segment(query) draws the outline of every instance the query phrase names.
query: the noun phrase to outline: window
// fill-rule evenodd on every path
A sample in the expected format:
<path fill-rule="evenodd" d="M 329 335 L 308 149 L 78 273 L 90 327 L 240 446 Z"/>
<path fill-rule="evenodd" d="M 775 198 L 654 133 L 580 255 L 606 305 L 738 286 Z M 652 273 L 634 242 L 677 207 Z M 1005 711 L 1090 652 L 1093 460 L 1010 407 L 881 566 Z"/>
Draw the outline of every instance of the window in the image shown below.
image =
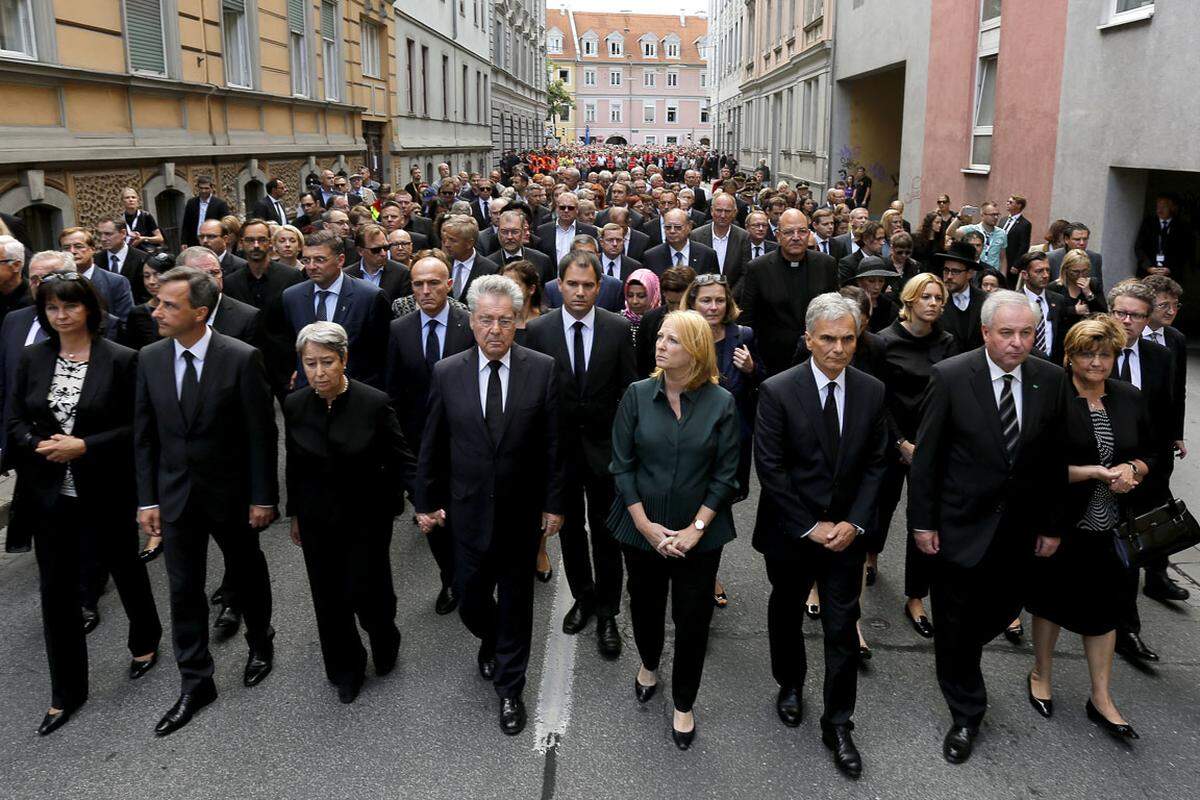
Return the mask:
<path fill-rule="evenodd" d="M 561 108 L 559 116 L 561 122 L 569 122 L 571 114 L 571 108 L 565 105 Z"/>
<path fill-rule="evenodd" d="M 567 69 L 559 69 L 558 72 L 558 79 L 565 85 L 570 85 L 570 71 Z"/>
<path fill-rule="evenodd" d="M 677 101 L 668 101 L 666 108 L 666 123 L 678 123 L 678 106 Z"/>
<path fill-rule="evenodd" d="M 442 68 L 441 79 L 443 102 L 443 119 L 449 119 L 450 115 L 450 95 L 452 91 L 450 80 L 449 57 L 442 54 Z"/>
<path fill-rule="evenodd" d="M 421 48 L 421 69 L 420 76 L 421 106 L 423 115 L 429 117 L 428 86 L 428 62 L 429 48 L 423 45 Z"/>
<path fill-rule="evenodd" d="M 1154 0 L 1112 0 L 1107 24 L 1112 25 L 1152 18 L 1154 12 Z"/>
<path fill-rule="evenodd" d="M 1143 7 L 1154 5 L 1154 0 L 1114 0 L 1114 14 L 1121 14 L 1130 12 Z"/>
<path fill-rule="evenodd" d="M 824 0 L 805 0 L 804 23 L 806 26 L 823 16 L 824 4 Z"/>
<path fill-rule="evenodd" d="M 461 96 L 462 106 L 462 116 L 463 122 L 469 122 L 468 106 L 469 90 L 469 72 L 468 68 L 465 64 L 462 68 L 462 92 Z"/>
<path fill-rule="evenodd" d="M 678 145 L 678 136 L 672 135 L 668 135 L 670 136 L 666 136 L 665 143 L 667 145 Z"/>
<path fill-rule="evenodd" d="M 707 124 L 710 122 L 710 116 L 709 101 L 704 99 L 700 112 L 700 123 Z M 790 96 L 790 89 L 789 94 Z"/>
<path fill-rule="evenodd" d="M 362 72 L 365 77 L 382 78 L 381 60 L 381 29 L 375 24 L 364 22 L 361 25 L 361 44 Z M 427 52 L 427 48 L 423 48 L 423 52 Z"/>
<path fill-rule="evenodd" d="M 548 35 L 547 40 L 547 52 L 551 54 L 561 54 L 563 51 L 563 37 L 562 33 L 556 30 L 551 30 Z"/>
<path fill-rule="evenodd" d="M 988 56 L 979 59 L 976 80 L 976 95 L 971 157 L 971 165 L 990 166 L 995 103 L 997 56 Z"/>
<path fill-rule="evenodd" d="M 610 57 L 619 57 L 623 56 L 623 40 L 618 34 L 612 34 L 607 38 L 608 48 L 608 53 Z"/>
<path fill-rule="evenodd" d="M 495 27 L 494 38 L 494 52 L 493 59 L 496 66 L 502 69 L 505 67 L 505 54 L 504 50 L 505 26 L 502 22 L 497 22 Z"/>
<path fill-rule="evenodd" d="M 340 66 L 337 36 L 337 6 L 333 0 L 322 0 L 320 8 L 320 17 L 322 44 L 322 55 L 326 100 L 340 101 Z"/>
<path fill-rule="evenodd" d="M 650 145 L 657 145 L 657 135 L 645 135 L 645 144 Z"/>
<path fill-rule="evenodd" d="M 707 71 L 701 71 L 699 75 L 699 84 L 700 88 L 707 88 Z"/>
<path fill-rule="evenodd" d="M 671 34 L 664 42 L 665 54 L 667 58 L 680 58 L 680 42 L 677 36 Z"/>
<path fill-rule="evenodd" d="M 287 12 L 289 36 L 289 57 L 292 92 L 294 96 L 306 97 L 310 96 L 309 57 L 309 50 L 305 12 L 306 3 L 302 0 L 287 0 Z M 131 1 L 127 0 L 127 9 Z"/>
<path fill-rule="evenodd" d="M 801 106 L 800 147 L 802 151 L 813 152 L 817 151 L 817 120 L 820 99 L 818 89 L 818 79 L 806 81 L 802 84 Z"/>
<path fill-rule="evenodd" d="M 981 7 L 981 30 L 998 25 L 1001 13 L 1001 0 L 982 0 Z"/>
<path fill-rule="evenodd" d="M 643 75 L 643 83 L 644 87 L 656 87 L 656 73 L 651 70 L 644 70 Z"/>
<path fill-rule="evenodd" d="M 415 49 L 415 42 L 411 39 L 406 39 L 406 60 L 405 64 L 406 72 L 406 83 L 408 111 L 410 115 L 415 115 L 416 111 L 415 86 L 414 73 Z"/>
<path fill-rule="evenodd" d="M 669 88 L 678 86 L 678 73 L 674 71 L 668 71 L 666 77 L 666 86 Z"/>
<path fill-rule="evenodd" d="M 586 102 L 584 108 L 584 122 L 593 123 L 596 121 L 596 106 L 595 102 Z"/>
<path fill-rule="evenodd" d="M 583 38 L 582 43 L 583 46 L 582 51 L 584 56 L 597 56 L 597 38 L 593 35 L 588 35 Z"/>
<path fill-rule="evenodd" d="M 656 109 L 654 102 L 647 102 L 644 104 L 643 115 L 643 123 L 655 123 Z"/>
<path fill-rule="evenodd" d="M 126 0 L 125 11 L 130 69 L 134 72 L 144 72 L 159 75 L 166 75 L 166 63 L 164 47 L 165 38 L 161 0 Z M 28 19 L 28 10 L 25 3 L 11 0 L 0 0 L 0 31 L 3 35 L 3 41 L 0 45 L 2 51 L 20 50 L 24 45 L 19 43 L 16 49 L 8 42 L 11 18 L 19 35 L 21 26 L 20 18 L 23 8 Z M 29 41 L 32 46 L 32 37 Z"/>
<path fill-rule="evenodd" d="M 584 71 L 584 86 L 596 86 L 596 71 L 593 69 L 588 69 Z"/>
<path fill-rule="evenodd" d="M 622 121 L 621 105 L 619 103 L 610 105 L 610 122 L 617 123 L 621 123 Z"/>
<path fill-rule="evenodd" d="M 32 4 L 35 0 L 0 0 L 0 54 L 7 56 L 15 56 L 29 58 L 36 58 L 36 45 Z M 160 38 L 162 34 L 161 8 L 155 8 L 159 18 L 157 29 Z M 152 1 L 139 4 L 158 6 L 158 2 Z"/>
<path fill-rule="evenodd" d="M 621 86 L 621 70 L 610 70 L 610 86 Z"/>
<path fill-rule="evenodd" d="M 642 41 L 642 55 L 646 58 L 657 58 L 657 41 L 651 38 Z"/>
<path fill-rule="evenodd" d="M 253 80 L 250 57 L 250 43 L 248 22 L 245 10 L 245 0 L 222 0 L 223 46 L 223 54 L 226 72 L 227 85 L 243 88 L 253 88 Z"/>

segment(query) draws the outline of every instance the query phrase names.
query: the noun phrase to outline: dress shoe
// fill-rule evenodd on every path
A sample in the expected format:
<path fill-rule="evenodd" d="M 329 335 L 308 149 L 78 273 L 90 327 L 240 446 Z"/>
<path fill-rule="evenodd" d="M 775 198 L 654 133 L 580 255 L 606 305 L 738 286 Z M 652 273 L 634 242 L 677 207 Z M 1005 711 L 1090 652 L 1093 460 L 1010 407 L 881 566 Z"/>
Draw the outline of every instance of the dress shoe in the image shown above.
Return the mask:
<path fill-rule="evenodd" d="M 85 607 L 81 609 L 83 630 L 85 634 L 89 634 L 97 628 L 101 620 L 98 609 L 90 609 Z"/>
<path fill-rule="evenodd" d="M 241 623 L 241 613 L 229 605 L 223 606 L 214 623 L 214 630 L 216 631 L 218 640 L 223 641 L 233 637 L 237 632 Z"/>
<path fill-rule="evenodd" d="M 871 566 L 865 566 L 865 585 L 869 587 L 874 586 L 877 580 L 878 572 L 877 567 Z"/>
<path fill-rule="evenodd" d="M 272 671 L 273 663 L 273 645 L 268 644 L 265 648 L 251 647 L 244 671 L 243 682 L 246 687 L 252 687 L 258 685 Z"/>
<path fill-rule="evenodd" d="M 1032 675 L 1032 671 L 1027 678 L 1028 699 L 1035 710 L 1044 718 L 1050 718 L 1053 713 L 1053 702 L 1051 698 L 1044 699 L 1038 698 L 1033 694 Z"/>
<path fill-rule="evenodd" d="M 343 704 L 350 704 L 354 702 L 359 694 L 363 683 L 363 678 L 361 675 L 348 684 L 338 685 L 338 695 L 339 701 Z"/>
<path fill-rule="evenodd" d="M 838 769 L 851 778 L 856 779 L 860 777 L 862 770 L 862 761 L 861 756 L 851 736 L 851 728 L 848 724 L 823 727 L 822 740 L 825 745 L 833 754 L 833 760 Z"/>
<path fill-rule="evenodd" d="M 388 642 L 377 647 L 372 642 L 372 654 L 377 676 L 385 676 L 393 670 L 397 662 L 402 636 L 397 628 Z"/>
<path fill-rule="evenodd" d="M 969 727 L 954 726 L 946 734 L 943 745 L 943 754 L 946 761 L 952 764 L 960 764 L 966 762 L 972 754 L 973 744 L 977 731 Z"/>
<path fill-rule="evenodd" d="M 500 728 L 507 735 L 514 736 L 522 732 L 526 724 L 526 712 L 523 700 L 519 697 L 502 699 L 500 711 Z"/>
<path fill-rule="evenodd" d="M 1190 596 L 1189 591 L 1180 586 L 1164 572 L 1148 573 L 1145 582 L 1143 593 L 1148 597 L 1162 602 L 1187 600 Z"/>
<path fill-rule="evenodd" d="M 439 615 L 448 615 L 457 609 L 459 601 L 457 594 L 451 586 L 443 586 L 438 595 L 435 604 L 435 612 Z"/>
<path fill-rule="evenodd" d="M 496 669 L 496 660 L 494 652 L 486 650 L 481 646 L 477 656 L 477 660 L 478 670 L 481 677 L 489 681 L 493 680 Z"/>
<path fill-rule="evenodd" d="M 729 602 L 727 593 L 723 590 L 722 591 L 714 593 L 714 604 L 716 608 L 721 609 L 726 608 Z"/>
<path fill-rule="evenodd" d="M 635 696 L 639 704 L 646 704 L 655 694 L 658 687 L 657 683 L 647 686 L 639 683 L 635 675 Z"/>
<path fill-rule="evenodd" d="M 1011 643 L 1015 645 L 1021 645 L 1024 632 L 1023 623 L 1019 622 L 1017 624 L 1006 629 L 1004 633 L 1005 638 Z"/>
<path fill-rule="evenodd" d="M 215 685 L 209 680 L 190 692 L 184 692 L 168 712 L 164 715 L 155 728 L 155 734 L 159 736 L 167 736 L 189 723 L 195 713 L 215 700 L 217 696 Z"/>
<path fill-rule="evenodd" d="M 1137 661 L 1159 661 L 1158 654 L 1146 646 L 1137 633 L 1125 631 L 1117 631 L 1115 651 L 1127 659 Z"/>
<path fill-rule="evenodd" d="M 224 606 L 225 604 L 223 588 L 219 586 L 210 596 L 210 604 L 213 606 Z"/>
<path fill-rule="evenodd" d="M 620 657 L 622 649 L 622 641 L 614 617 L 597 618 L 597 634 L 598 650 L 603 657 L 609 660 L 614 660 Z"/>
<path fill-rule="evenodd" d="M 1141 738 L 1130 725 L 1114 723 L 1109 720 L 1097 709 L 1089 698 L 1085 707 L 1087 718 L 1115 738 L 1134 740 Z"/>
<path fill-rule="evenodd" d="M 677 748 L 682 751 L 688 750 L 692 744 L 694 740 L 696 732 L 696 726 L 693 722 L 693 728 L 689 731 L 685 732 L 675 729 L 672 722 L 672 738 Z"/>
<path fill-rule="evenodd" d="M 798 689 L 784 686 L 780 688 L 776 703 L 777 712 L 782 722 L 789 727 L 798 727 L 800 723 L 802 714 L 802 701 Z"/>
<path fill-rule="evenodd" d="M 144 661 L 134 660 L 131 659 L 129 670 L 129 680 L 135 680 L 140 678 L 147 674 L 157 663 L 158 659 L 158 654 L 156 650 L 152 655 L 150 659 Z"/>
<path fill-rule="evenodd" d="M 904 608 L 904 615 L 910 622 L 915 631 L 923 638 L 929 639 L 934 636 L 934 630 L 932 625 L 927 616 L 923 614 L 914 618 L 907 604 Z"/>
<path fill-rule="evenodd" d="M 820 607 L 818 603 L 806 604 L 805 612 L 809 618 L 814 619 L 820 618 Z"/>
<path fill-rule="evenodd" d="M 65 708 L 56 714 L 47 713 L 36 731 L 39 736 L 44 736 L 48 735 L 64 725 L 69 721 L 73 714 L 81 706 L 76 706 L 72 708 Z"/>
<path fill-rule="evenodd" d="M 161 540 L 160 541 L 157 547 L 151 548 L 147 548 L 139 552 L 138 558 L 143 564 L 147 564 L 155 560 L 160 554 L 161 556 L 163 546 Z"/>
<path fill-rule="evenodd" d="M 585 601 L 576 600 L 564 618 L 562 625 L 563 632 L 569 635 L 576 635 L 584 629 L 594 612 L 591 604 Z"/>
<path fill-rule="evenodd" d="M 864 644 L 859 644 L 859 658 L 860 662 L 870 661 L 872 659 L 873 653 L 870 647 Z"/>

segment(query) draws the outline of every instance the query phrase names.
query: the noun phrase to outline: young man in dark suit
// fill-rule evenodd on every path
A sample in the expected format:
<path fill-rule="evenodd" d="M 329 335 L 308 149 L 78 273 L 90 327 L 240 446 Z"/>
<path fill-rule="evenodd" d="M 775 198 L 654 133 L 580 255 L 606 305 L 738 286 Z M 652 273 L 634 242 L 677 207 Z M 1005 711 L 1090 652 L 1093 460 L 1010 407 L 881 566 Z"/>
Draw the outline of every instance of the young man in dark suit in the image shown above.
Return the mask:
<path fill-rule="evenodd" d="M 382 290 L 390 305 L 394 300 L 412 293 L 410 276 L 408 267 L 393 261 L 389 257 L 389 249 L 387 235 L 382 226 L 374 223 L 367 223 L 359 226 L 354 239 L 361 259 L 358 263 L 344 270 L 347 275 L 370 283 Z"/>
<path fill-rule="evenodd" d="M 1022 291 L 1039 310 L 1039 315 L 1032 354 L 1059 365 L 1063 364 L 1063 345 L 1066 333 L 1066 325 L 1064 321 L 1064 310 L 1068 301 L 1062 295 L 1046 290 L 1050 280 L 1050 267 L 1045 253 L 1040 251 L 1026 252 L 1018 259 L 1010 262 L 1014 271 L 1024 279 Z"/>
<path fill-rule="evenodd" d="M 688 266 L 698 274 L 719 273 L 720 268 L 716 253 L 713 249 L 690 239 L 692 224 L 686 213 L 681 209 L 675 208 L 667 211 L 664 217 L 663 226 L 666 236 L 666 241 L 647 250 L 641 260 L 644 266 L 659 275 L 667 268 L 678 266 Z"/>
<path fill-rule="evenodd" d="M 276 178 L 268 181 L 265 187 L 266 195 L 255 203 L 248 218 L 255 218 L 272 221 L 285 226 L 289 221 L 283 199 L 287 189 L 286 184 L 281 180 Z"/>
<path fill-rule="evenodd" d="M 135 304 L 141 304 L 150 299 L 150 293 L 145 287 L 142 272 L 148 257 L 147 252 L 126 244 L 126 231 L 123 221 L 112 217 L 102 217 L 95 225 L 100 247 L 93 256 L 93 263 L 106 271 L 124 276 L 129 283 Z"/>
<path fill-rule="evenodd" d="M 955 241 L 946 252 L 933 254 L 934 269 L 942 275 L 949 297 L 945 305 L 941 322 L 943 329 L 953 334 L 959 342 L 960 351 L 966 352 L 983 345 L 980 323 L 981 308 L 989 295 L 974 285 L 973 277 L 980 264 L 975 260 L 975 248 L 967 242 Z"/>
<path fill-rule="evenodd" d="M 405 437 L 411 448 L 419 452 L 426 421 L 426 409 L 433 368 L 441 360 L 468 349 L 474 345 L 468 314 L 448 301 L 451 290 L 449 264 L 435 257 L 425 257 L 414 263 L 411 274 L 414 300 L 418 310 L 391 321 L 385 383 Z M 441 588 L 435 602 L 435 612 L 440 615 L 449 614 L 457 608 L 458 598 L 454 585 L 454 548 L 452 535 L 446 525 L 427 532 L 426 538 L 440 573 Z"/>
<path fill-rule="evenodd" d="M 575 601 L 562 623 L 565 634 L 579 634 L 594 613 L 597 623 L 598 648 L 603 657 L 614 659 L 620 656 L 621 642 L 614 617 L 619 613 L 623 573 L 620 549 L 605 522 L 615 496 L 615 487 L 609 469 L 612 421 L 625 390 L 637 377 L 629 321 L 617 314 L 597 307 L 602 277 L 599 259 L 587 251 L 572 251 L 560 266 L 561 306 L 530 321 L 525 346 L 555 358 L 558 368 L 559 395 L 564 434 L 560 443 L 566 463 L 565 520 L 561 541 L 565 571 Z M 585 530 L 584 496 L 587 507 Z"/>
<path fill-rule="evenodd" d="M 1019 498 L 1063 496 L 1068 476 L 1064 428 L 1066 378 L 1063 369 L 1042 359 L 1028 358 L 1034 342 L 1037 315 L 1026 296 L 1012 291 L 998 290 L 989 296 L 981 311 L 984 346 L 935 364 L 925 398 L 916 451 L 909 476 L 908 517 L 918 549 L 936 559 L 932 583 L 937 678 L 954 720 L 943 741 L 943 757 L 953 765 L 967 761 L 987 707 L 987 695 L 980 664 L 983 646 L 1006 629 L 1022 608 L 1023 581 L 1034 557 L 1048 558 L 1055 553 L 1064 524 L 1054 504 L 1024 502 Z"/>
<path fill-rule="evenodd" d="M 448 521 L 453 525 L 460 615 L 470 631 L 482 641 L 476 660 L 481 676 L 492 682 L 500 700 L 500 727 L 505 734 L 516 735 L 525 728 L 526 714 L 522 696 L 531 645 L 534 572 L 540 537 L 555 535 L 562 526 L 564 507 L 557 368 L 553 358 L 514 344 L 516 321 L 525 297 L 515 282 L 501 275 L 479 277 L 468 296 L 476 347 L 439 361 L 434 368 L 428 403 L 428 415 L 419 458 L 415 503 L 419 527 L 426 534 Z"/>
<path fill-rule="evenodd" d="M 211 534 L 225 556 L 231 593 L 245 616 L 249 655 L 242 679 L 247 687 L 259 684 L 273 668 L 270 582 L 258 535 L 277 515 L 277 432 L 270 394 L 259 352 L 255 348 L 211 330 L 206 321 L 219 296 L 215 281 L 197 270 L 179 266 L 160 277 L 159 304 L 153 313 L 165 338 L 144 348 L 139 355 L 134 431 L 140 525 L 147 534 L 163 535 L 171 600 L 175 655 L 182 676 L 181 697 L 156 726 L 157 735 L 167 735 L 187 724 L 195 712 L 216 699 L 212 658 L 208 646 L 208 606 L 204 588 L 208 539 Z"/>
<path fill-rule="evenodd" d="M 1032 234 L 1032 224 L 1022 215 L 1027 203 L 1026 198 L 1020 195 L 1011 195 L 1007 201 L 1006 209 L 1008 214 L 998 226 L 1006 233 L 1006 263 L 1011 266 L 1016 264 L 1020 258 L 1029 251 Z"/>
<path fill-rule="evenodd" d="M 219 220 L 230 214 L 229 208 L 225 201 L 213 194 L 213 182 L 211 176 L 201 175 L 196 180 L 196 194 L 186 202 L 180 230 L 181 244 L 185 247 L 198 245 L 202 243 L 198 238 L 200 225 L 207 220 Z"/>

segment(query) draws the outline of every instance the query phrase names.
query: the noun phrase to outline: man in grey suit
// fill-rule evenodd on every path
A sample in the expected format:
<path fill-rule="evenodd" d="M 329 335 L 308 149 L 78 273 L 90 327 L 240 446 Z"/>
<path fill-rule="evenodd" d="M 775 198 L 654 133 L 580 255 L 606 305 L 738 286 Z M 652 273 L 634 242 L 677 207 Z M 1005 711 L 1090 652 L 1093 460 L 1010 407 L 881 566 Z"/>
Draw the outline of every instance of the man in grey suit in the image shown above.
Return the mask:
<path fill-rule="evenodd" d="M 1051 269 L 1052 279 L 1057 279 L 1061 270 L 1061 265 L 1065 254 L 1071 250 L 1078 249 L 1085 251 L 1091 264 L 1091 275 L 1099 285 L 1101 293 L 1105 292 L 1102 269 L 1102 255 L 1087 248 L 1090 237 L 1090 230 L 1085 224 L 1076 222 L 1071 225 L 1065 233 L 1067 246 L 1049 251 L 1048 257 Z"/>
<path fill-rule="evenodd" d="M 726 278 L 731 289 L 735 288 L 743 275 L 745 266 L 750 260 L 750 241 L 747 231 L 732 223 L 736 216 L 736 204 L 732 196 L 723 193 L 712 200 L 710 208 L 713 221 L 694 229 L 690 236 L 691 240 L 711 248 L 716 252 L 720 271 Z"/>
<path fill-rule="evenodd" d="M 123 323 L 133 306 L 133 299 L 129 281 L 122 275 L 103 269 L 97 269 L 93 260 L 96 252 L 96 244 L 92 232 L 82 227 L 71 227 L 63 230 L 59 236 L 59 243 L 62 250 L 71 254 L 74 261 L 76 271 L 92 282 L 105 304 L 105 311 Z"/>

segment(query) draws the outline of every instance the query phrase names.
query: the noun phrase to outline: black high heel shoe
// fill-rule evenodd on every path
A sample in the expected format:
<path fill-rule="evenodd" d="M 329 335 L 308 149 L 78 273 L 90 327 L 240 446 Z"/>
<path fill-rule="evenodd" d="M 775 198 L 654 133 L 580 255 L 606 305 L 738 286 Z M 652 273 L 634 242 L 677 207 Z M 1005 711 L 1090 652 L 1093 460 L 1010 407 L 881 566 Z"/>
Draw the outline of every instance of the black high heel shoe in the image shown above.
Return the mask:
<path fill-rule="evenodd" d="M 687 732 L 683 732 L 675 729 L 672 722 L 672 738 L 677 748 L 682 751 L 688 750 L 694 741 L 697 726 L 693 720 L 693 729 Z"/>
<path fill-rule="evenodd" d="M 1088 719 L 1115 738 L 1122 739 L 1135 740 L 1141 738 L 1129 724 L 1119 724 L 1111 722 L 1097 709 L 1089 698 L 1085 707 Z"/>
<path fill-rule="evenodd" d="M 647 686 L 640 683 L 635 675 L 635 695 L 639 704 L 646 704 L 655 694 L 658 687 L 657 683 Z"/>
<path fill-rule="evenodd" d="M 158 653 L 156 650 L 152 655 L 150 659 L 142 661 L 131 659 L 129 670 L 129 680 L 136 680 L 142 677 L 150 671 L 158 663 Z"/>
<path fill-rule="evenodd" d="M 1042 699 L 1038 698 L 1033 694 L 1032 677 L 1032 670 L 1027 677 L 1027 686 L 1028 698 L 1030 703 L 1038 714 L 1045 718 L 1051 718 L 1053 711 L 1053 702 L 1052 698 Z"/>
<path fill-rule="evenodd" d="M 46 736 L 53 732 L 64 725 L 69 721 L 73 714 L 81 706 L 76 706 L 72 708 L 64 708 L 57 714 L 53 714 L 47 713 L 36 731 L 39 736 Z"/>

